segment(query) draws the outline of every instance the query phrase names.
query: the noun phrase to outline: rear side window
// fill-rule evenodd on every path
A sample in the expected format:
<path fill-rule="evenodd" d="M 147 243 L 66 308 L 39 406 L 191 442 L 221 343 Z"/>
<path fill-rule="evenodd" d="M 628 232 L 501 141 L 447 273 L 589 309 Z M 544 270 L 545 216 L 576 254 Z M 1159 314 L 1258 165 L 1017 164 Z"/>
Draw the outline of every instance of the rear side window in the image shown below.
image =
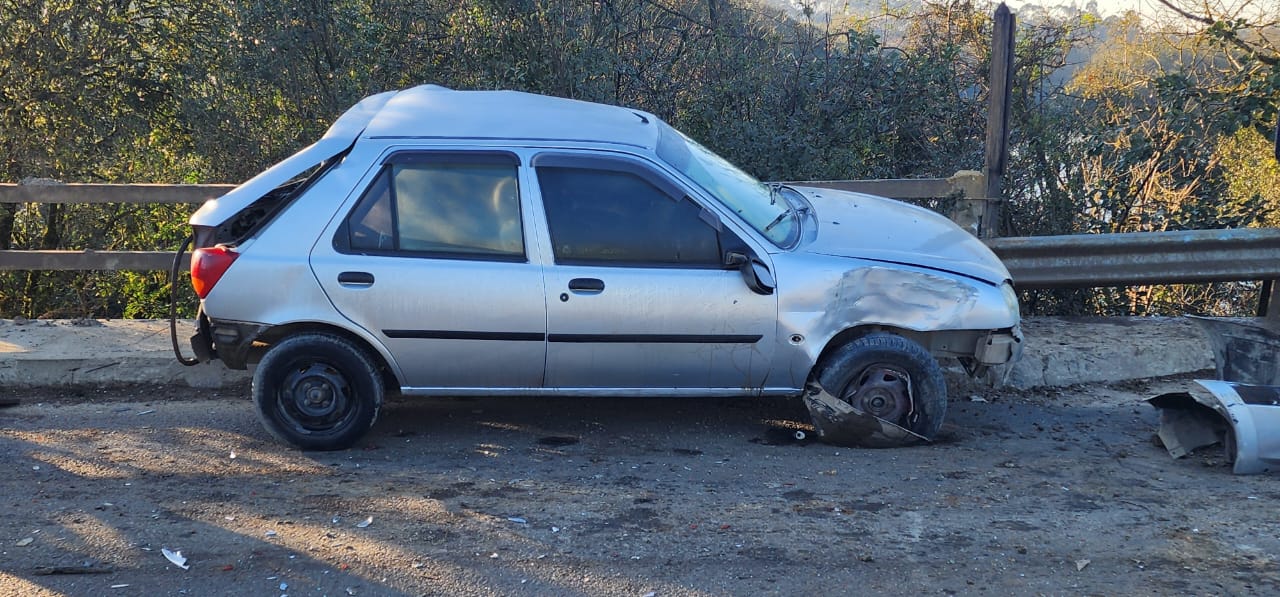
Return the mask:
<path fill-rule="evenodd" d="M 390 157 L 382 171 L 354 208 L 335 242 L 340 251 L 362 253 L 402 253 L 429 256 L 462 258 L 525 259 L 517 174 L 518 163 L 515 157 L 507 154 L 468 154 L 398 153 Z"/>
<path fill-rule="evenodd" d="M 546 213 L 556 262 L 560 264 L 719 268 L 721 259 L 717 233 L 706 219 L 703 208 L 682 194 L 674 195 L 632 169 L 538 165 L 536 170 Z"/>

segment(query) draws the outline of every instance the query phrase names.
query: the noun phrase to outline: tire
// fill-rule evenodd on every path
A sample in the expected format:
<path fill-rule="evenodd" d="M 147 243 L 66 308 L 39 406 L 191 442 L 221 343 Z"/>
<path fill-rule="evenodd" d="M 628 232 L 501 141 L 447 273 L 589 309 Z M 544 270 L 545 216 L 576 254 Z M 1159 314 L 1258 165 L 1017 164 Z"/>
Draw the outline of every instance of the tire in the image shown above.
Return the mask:
<path fill-rule="evenodd" d="M 933 439 L 938 432 L 945 416 L 947 401 L 945 381 L 938 363 L 928 351 L 914 341 L 889 333 L 874 333 L 856 339 L 838 348 L 822 362 L 817 377 L 819 384 L 833 395 L 859 409 L 894 423 L 926 438 Z"/>
<path fill-rule="evenodd" d="M 252 395 L 261 421 L 268 432 L 276 438 L 303 450 L 339 450 L 348 448 L 363 436 L 373 424 L 383 401 L 384 391 L 383 381 L 374 362 L 365 351 L 349 340 L 329 333 L 306 333 L 289 337 L 271 347 L 261 360 L 253 376 Z"/>

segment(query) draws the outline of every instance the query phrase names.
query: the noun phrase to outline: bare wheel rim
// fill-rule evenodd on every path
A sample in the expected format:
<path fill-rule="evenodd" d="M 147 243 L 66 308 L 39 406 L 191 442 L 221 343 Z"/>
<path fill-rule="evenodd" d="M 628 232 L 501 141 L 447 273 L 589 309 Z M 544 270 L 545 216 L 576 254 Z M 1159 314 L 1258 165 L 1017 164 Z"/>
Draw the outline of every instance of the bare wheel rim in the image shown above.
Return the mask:
<path fill-rule="evenodd" d="M 841 399 L 862 411 L 902 426 L 913 413 L 910 379 L 908 375 L 899 368 L 887 364 L 880 363 L 867 366 L 854 378 L 841 395 Z"/>
<path fill-rule="evenodd" d="M 278 400 L 279 409 L 284 423 L 305 434 L 321 434 L 340 429 L 352 420 L 356 411 L 352 388 L 349 382 L 340 370 L 324 362 L 307 361 L 298 363 L 291 367 L 281 385 Z"/>

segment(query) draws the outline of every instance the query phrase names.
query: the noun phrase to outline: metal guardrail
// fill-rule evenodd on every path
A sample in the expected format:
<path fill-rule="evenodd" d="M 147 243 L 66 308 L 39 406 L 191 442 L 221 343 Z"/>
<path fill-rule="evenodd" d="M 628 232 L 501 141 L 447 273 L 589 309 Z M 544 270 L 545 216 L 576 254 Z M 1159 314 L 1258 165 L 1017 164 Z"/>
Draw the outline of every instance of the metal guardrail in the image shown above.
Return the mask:
<path fill-rule="evenodd" d="M 1280 280 L 1280 229 L 1234 229 L 1194 231 L 1052 236 L 989 239 L 984 241 L 1008 266 L 1017 287 L 1024 289 L 1078 288 L 1185 283 Z M 233 189 L 233 185 L 0 184 L 0 203 L 199 203 Z M 0 250 L 0 270 L 118 270 L 141 271 L 170 269 L 174 255 L 169 251 L 42 251 Z M 848 181 L 809 181 L 790 184 L 872 193 L 905 199 L 981 193 L 981 174 L 963 172 L 947 179 Z"/>
<path fill-rule="evenodd" d="M 1161 232 L 998 238 L 985 241 L 1010 270 L 1016 286 L 1022 289 L 1076 288 L 1116 286 L 1269 280 L 1280 279 L 1280 228 Z"/>
<path fill-rule="evenodd" d="M 110 184 L 37 182 L 28 184 L 0 183 L 0 203 L 202 203 L 207 200 L 224 194 L 237 186 L 229 184 L 192 184 L 176 185 L 154 184 Z"/>
<path fill-rule="evenodd" d="M 0 203 L 80 203 L 91 204 L 114 203 L 182 203 L 199 204 L 223 194 L 237 186 L 230 184 L 198 184 L 176 185 L 152 184 L 72 184 L 35 182 L 26 184 L 0 183 Z M 47 271 L 140 271 L 167 270 L 171 267 L 174 253 L 169 251 L 22 250 L 0 251 L 0 271 L 42 270 Z M 189 264 L 189 256 L 184 256 L 183 268 Z"/>

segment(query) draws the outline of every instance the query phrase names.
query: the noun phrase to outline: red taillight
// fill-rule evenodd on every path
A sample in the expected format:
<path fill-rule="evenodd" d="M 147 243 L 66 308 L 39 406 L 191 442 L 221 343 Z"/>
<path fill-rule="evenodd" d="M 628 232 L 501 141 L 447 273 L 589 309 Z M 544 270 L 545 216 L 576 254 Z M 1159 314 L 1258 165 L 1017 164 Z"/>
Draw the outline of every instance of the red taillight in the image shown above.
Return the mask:
<path fill-rule="evenodd" d="M 228 247 L 218 246 L 197 249 L 192 253 L 191 264 L 191 274 L 192 284 L 198 297 L 203 300 L 239 255 Z"/>

